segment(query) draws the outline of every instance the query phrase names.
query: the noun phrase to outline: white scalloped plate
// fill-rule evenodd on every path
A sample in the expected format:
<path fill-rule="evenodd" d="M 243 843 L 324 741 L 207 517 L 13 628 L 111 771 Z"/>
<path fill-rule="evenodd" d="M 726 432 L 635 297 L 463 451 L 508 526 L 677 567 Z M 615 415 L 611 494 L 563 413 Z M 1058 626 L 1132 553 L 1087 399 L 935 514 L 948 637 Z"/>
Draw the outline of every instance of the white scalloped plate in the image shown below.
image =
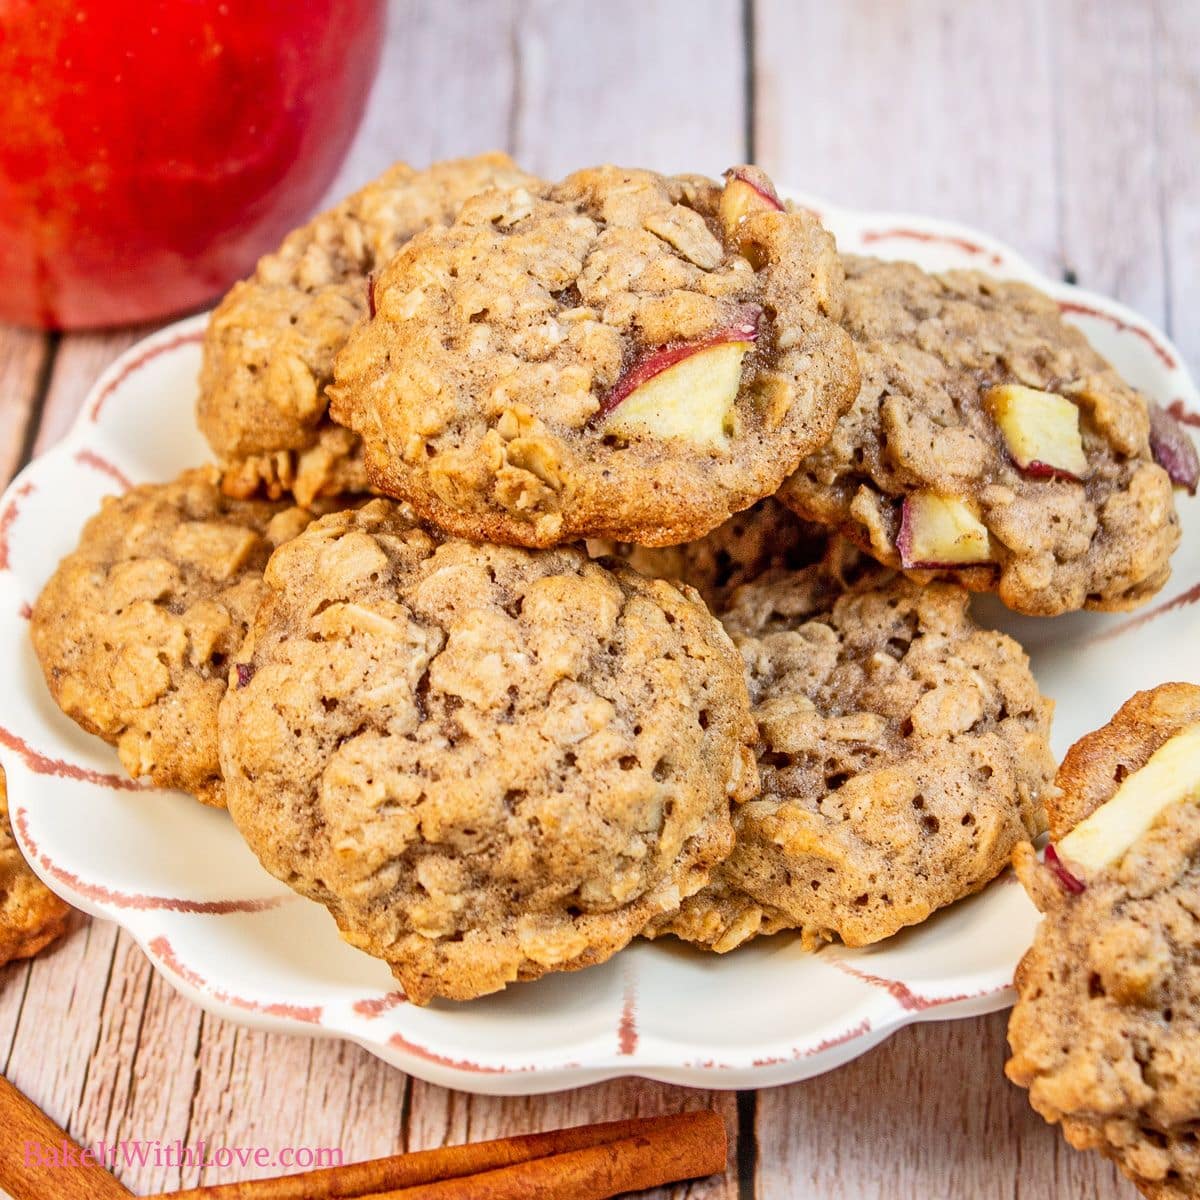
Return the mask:
<path fill-rule="evenodd" d="M 124 778 L 113 752 L 61 715 L 45 689 L 28 637 L 29 606 L 104 494 L 135 481 L 164 480 L 209 455 L 192 418 L 203 316 L 158 332 L 122 356 L 94 386 L 69 437 L 22 472 L 0 501 L 0 643 L 9 683 L 0 699 L 0 747 L 17 837 L 38 873 L 73 905 L 127 928 L 170 984 L 213 1013 L 263 1029 L 350 1038 L 407 1072 L 440 1084 L 488 1093 L 538 1093 L 629 1074 L 712 1088 L 774 1085 L 815 1075 L 854 1058 L 908 1022 L 980 1014 L 1009 1004 L 1011 972 L 1034 927 L 1035 913 L 1010 877 L 878 947 L 856 951 L 834 946 L 809 956 L 787 935 L 765 940 L 720 959 L 668 941 L 637 944 L 602 967 L 510 988 L 506 993 L 464 1005 L 437 1003 L 422 1010 L 403 1001 L 384 965 L 342 943 L 324 909 L 296 897 L 259 867 L 225 815 L 177 794 L 136 786 Z M 1181 497 L 1186 536 L 1166 591 L 1135 617 L 1081 614 L 1050 621 L 1019 619 L 984 601 L 978 611 L 1025 642 L 1044 690 L 1058 701 L 1055 742 L 1059 753 L 1083 732 L 1104 722 L 1132 691 L 1171 678 L 1200 679 L 1200 502 Z M 1106 299 L 1045 279 L 1009 249 L 974 231 L 923 218 L 846 212 L 811 199 L 844 249 L 908 259 L 935 270 L 965 265 L 1034 282 L 1059 299 L 1065 311 L 1132 382 L 1194 420 L 1200 398 L 1171 342 L 1137 315 Z"/>

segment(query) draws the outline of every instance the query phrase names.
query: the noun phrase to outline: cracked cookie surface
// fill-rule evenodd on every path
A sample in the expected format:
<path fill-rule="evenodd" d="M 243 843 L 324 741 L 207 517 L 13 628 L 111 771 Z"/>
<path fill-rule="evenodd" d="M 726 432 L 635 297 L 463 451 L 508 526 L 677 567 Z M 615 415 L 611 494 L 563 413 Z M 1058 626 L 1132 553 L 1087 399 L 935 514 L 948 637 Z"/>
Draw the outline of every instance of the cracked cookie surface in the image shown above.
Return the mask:
<path fill-rule="evenodd" d="M 368 276 L 386 263 L 417 231 L 452 218 L 467 197 L 493 185 L 533 183 L 507 156 L 495 153 L 438 163 L 422 171 L 399 162 L 374 181 L 289 235 L 277 250 L 261 258 L 252 277 L 235 285 L 212 314 L 205 336 L 198 408 L 199 424 L 225 469 L 224 488 L 234 496 L 293 494 L 303 504 L 315 497 L 367 491 L 369 487 L 358 438 L 328 420 L 326 386 L 331 382 L 333 359 L 356 321 L 368 311 Z"/>
<path fill-rule="evenodd" d="M 666 546 L 701 536 L 776 488 L 804 455 L 822 445 L 858 389 L 852 344 L 839 326 L 843 279 L 833 240 L 809 214 L 771 207 L 731 212 L 727 190 L 710 180 L 607 167 L 582 171 L 553 186 L 498 189 L 470 199 L 454 223 L 415 237 L 376 281 L 376 316 L 359 325 L 336 361 L 331 411 L 364 438 L 370 477 L 380 490 L 411 502 L 418 515 L 459 536 L 527 546 L 551 546 L 586 536 Z"/>
<path fill-rule="evenodd" d="M 670 932 L 723 953 L 755 935 L 795 928 L 809 950 L 835 938 L 853 947 L 875 942 L 982 887 L 1004 868 L 1014 845 L 1042 829 L 1041 792 L 1055 770 L 1047 739 L 1052 705 L 1040 695 L 1022 649 L 1005 635 L 981 629 L 968 617 L 968 594 L 955 584 L 935 583 L 922 588 L 891 572 L 877 570 L 848 585 L 824 564 L 741 587 L 723 619 L 743 657 L 758 731 L 762 795 L 734 811 L 735 848 L 708 888 L 686 901 L 679 915 L 655 923 L 652 933 Z"/>
<path fill-rule="evenodd" d="M 188 791 L 209 805 L 224 803 L 217 751 L 217 707 L 226 687 L 229 666 L 264 590 L 262 572 L 274 547 L 301 531 L 312 513 L 282 502 L 233 500 L 221 493 L 214 468 L 190 470 L 171 483 L 141 485 L 118 497 L 109 497 L 84 528 L 77 550 L 65 558 L 43 590 L 33 610 L 30 633 L 49 688 L 60 708 L 83 728 L 115 746 L 123 766 L 135 778 L 148 778 L 158 786 Z"/>
<path fill-rule="evenodd" d="M 1200 1194 L 1200 1149 L 1194 1131 L 1200 1104 L 1200 1059 L 1194 1049 L 1200 1034 L 1200 977 L 1196 965 L 1200 939 L 1200 809 L 1192 798 L 1169 804 L 1115 861 L 1072 882 L 1078 893 L 1069 892 L 1054 869 L 1040 863 L 1031 844 L 1021 845 L 1014 857 L 1018 875 L 1044 916 L 1015 976 L 1018 998 L 1010 1019 L 1008 1077 L 1028 1091 L 1031 1104 L 1049 1123 L 1060 1123 L 1067 1141 L 1078 1149 L 1094 1149 L 1113 1160 L 1147 1196 L 1178 1200 Z M 1106 726 L 1086 736 L 1069 751 L 1055 781 L 1061 795 L 1050 809 L 1052 834 L 1057 840 L 1101 806 L 1172 737 L 1200 721 L 1200 688 L 1189 684 L 1168 684 L 1132 697 Z"/>
<path fill-rule="evenodd" d="M 860 395 L 825 447 L 807 459 L 778 495 L 801 516 L 838 529 L 889 566 L 910 568 L 914 578 L 951 577 L 973 590 L 995 590 L 1009 607 L 1030 614 L 1051 615 L 1081 608 L 1126 609 L 1145 601 L 1163 585 L 1180 535 L 1169 476 L 1152 458 L 1148 404 L 1092 349 L 1081 332 L 1065 323 L 1054 300 L 1023 283 L 1002 282 L 970 270 L 931 275 L 910 264 L 846 256 L 846 325 L 858 349 L 862 379 Z M 927 495 L 962 503 L 959 519 L 976 539 L 969 564 L 920 510 Z M 996 415 L 1001 398 L 1011 401 L 1004 428 Z M 1051 462 L 1041 462 L 1030 447 L 1043 447 Z"/>
<path fill-rule="evenodd" d="M 0 769 L 0 967 L 16 959 L 31 957 L 66 933 L 71 908 L 40 881 L 27 864 L 13 837 L 4 770 Z"/>
<path fill-rule="evenodd" d="M 273 556 L 266 572 L 268 589 L 221 709 L 221 742 L 230 814 L 267 869 L 331 911 L 348 942 L 387 961 L 411 1000 L 464 999 L 502 989 L 510 982 L 600 963 L 627 944 L 651 919 L 703 885 L 731 845 L 730 805 L 756 790 L 753 735 L 740 661 L 728 638 L 692 592 L 620 567 L 608 571 L 575 547 L 539 552 L 443 539 L 412 524 L 389 502 L 378 499 L 356 513 L 327 516 Z"/>

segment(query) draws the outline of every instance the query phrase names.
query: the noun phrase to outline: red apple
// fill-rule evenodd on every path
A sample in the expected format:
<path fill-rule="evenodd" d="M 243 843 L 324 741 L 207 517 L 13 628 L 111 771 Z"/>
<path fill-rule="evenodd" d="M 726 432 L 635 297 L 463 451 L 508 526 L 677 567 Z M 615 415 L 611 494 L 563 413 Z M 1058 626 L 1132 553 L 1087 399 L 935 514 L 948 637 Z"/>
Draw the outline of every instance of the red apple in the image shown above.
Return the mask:
<path fill-rule="evenodd" d="M 1200 462 L 1193 441 L 1175 417 L 1153 401 L 1150 405 L 1150 445 L 1154 459 L 1166 472 L 1174 485 L 1186 488 L 1191 495 L 1195 495 L 1200 481 Z"/>
<path fill-rule="evenodd" d="M 257 0 L 254 4 L 206 0 L 0 0 L 0 319 L 44 327 L 70 328 L 136 322 L 195 307 L 219 293 L 311 212 L 332 180 L 359 122 L 384 40 L 384 0 Z"/>

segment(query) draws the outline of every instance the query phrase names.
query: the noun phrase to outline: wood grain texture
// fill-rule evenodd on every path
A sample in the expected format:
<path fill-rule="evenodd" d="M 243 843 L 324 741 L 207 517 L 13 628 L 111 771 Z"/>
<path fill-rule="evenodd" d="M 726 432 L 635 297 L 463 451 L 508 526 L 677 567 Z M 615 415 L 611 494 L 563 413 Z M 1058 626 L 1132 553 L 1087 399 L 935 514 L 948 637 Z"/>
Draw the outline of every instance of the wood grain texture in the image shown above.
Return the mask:
<path fill-rule="evenodd" d="M 832 5 L 819 0 L 755 0 L 755 153 L 762 166 L 793 185 L 854 207 L 909 211 L 962 221 L 997 235 L 1055 274 L 1059 241 L 1051 64 L 1044 4 L 1037 0 L 1015 0 L 1001 7 L 965 5 L 955 0 L 913 0 L 903 5 L 877 0 Z"/>
<path fill-rule="evenodd" d="M 31 437 L 31 421 L 36 422 L 35 405 L 50 352 L 51 339 L 36 332 L 0 325 L 0 479 L 6 480 L 19 468 Z"/>
<path fill-rule="evenodd" d="M 1165 319 L 1170 333 L 1193 368 L 1200 362 L 1200 325 L 1194 317 L 1200 306 L 1200 163 L 1195 149 L 1200 142 L 1200 71 L 1196 68 L 1200 38 L 1200 5 L 1184 3 L 1161 3 L 1156 6 L 1155 55 L 1156 118 L 1162 227 L 1163 267 L 1165 278 Z"/>
<path fill-rule="evenodd" d="M 756 1128 L 756 1195 L 762 1200 L 823 1200 L 831 1196 L 873 1200 L 1005 1200 L 1011 1197 L 1100 1198 L 1129 1196 L 1133 1190 L 1099 1156 L 1076 1153 L 1031 1110 L 1022 1092 L 1004 1082 L 1006 1013 L 981 1019 L 939 1023 L 903 1029 L 882 1047 L 819 1080 L 758 1093 Z"/>
<path fill-rule="evenodd" d="M 1009 241 L 1049 272 L 1066 271 L 1168 323 L 1195 368 L 1200 364 L 1200 327 L 1190 318 L 1200 298 L 1200 62 L 1200 8 L 1186 0 L 1015 0 L 1001 12 L 948 0 L 860 0 L 834 5 L 815 0 L 621 0 L 603 5 L 551 0 L 394 0 L 384 64 L 367 117 L 331 195 L 362 184 L 398 156 L 416 163 L 501 146 L 548 175 L 600 160 L 714 172 L 749 155 L 745 133 L 752 129 L 758 160 L 782 179 L 847 204 L 922 211 L 978 225 Z M 200 1013 L 160 980 L 128 937 L 106 924 L 81 920 L 67 940 L 37 960 L 0 971 L 0 1061 L 6 1074 L 80 1140 L 141 1139 L 229 1145 L 340 1147 L 348 1159 L 617 1117 L 715 1104 L 737 1134 L 737 1098 L 630 1080 L 545 1097 L 501 1100 L 450 1092 L 409 1079 L 348 1044 L 262 1035 Z M 752 1138 L 739 1149 L 752 1171 L 656 1194 L 767 1200 L 980 1197 L 1131 1198 L 1134 1191 L 1097 1158 L 1073 1152 L 1002 1078 L 1005 1017 L 913 1027 L 847 1067 L 809 1083 L 757 1094 Z M 63 435 L 95 374 L 143 331 L 54 339 L 0 329 L 0 479 L 9 475 L 30 445 L 40 451 Z M 139 1193 L 272 1173 L 268 1168 L 201 1171 L 150 1163 L 117 1172 Z"/>
<path fill-rule="evenodd" d="M 587 4 L 572 0 L 533 0 L 520 6 L 512 46 L 516 69 L 511 145 L 519 160 L 531 170 L 555 179 L 583 165 L 602 162 L 716 174 L 746 156 L 746 60 L 740 4 L 724 0 L 612 0 L 602 4 Z M 687 78 L 701 82 L 699 87 L 681 85 Z"/>

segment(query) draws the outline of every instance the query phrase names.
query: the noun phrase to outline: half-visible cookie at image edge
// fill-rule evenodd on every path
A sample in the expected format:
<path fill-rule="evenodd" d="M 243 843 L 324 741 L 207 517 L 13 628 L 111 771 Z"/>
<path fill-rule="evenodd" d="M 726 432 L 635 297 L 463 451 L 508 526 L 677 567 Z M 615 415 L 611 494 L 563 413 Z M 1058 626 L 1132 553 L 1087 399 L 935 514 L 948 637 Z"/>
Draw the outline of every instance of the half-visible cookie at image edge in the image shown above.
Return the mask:
<path fill-rule="evenodd" d="M 14 840 L 10 818 L 5 773 L 0 768 L 0 967 L 16 959 L 32 957 L 63 935 L 67 931 L 71 908 L 42 883 L 27 864 Z"/>
<path fill-rule="evenodd" d="M 736 168 L 723 186 L 706 179 L 604 167 L 577 172 L 554 186 L 495 189 L 467 201 L 454 224 L 429 230 L 412 240 L 376 280 L 374 317 L 359 324 L 336 361 L 330 413 L 363 437 L 371 480 L 379 490 L 410 502 L 419 516 L 460 537 L 543 548 L 588 537 L 658 546 L 693 540 L 775 490 L 803 457 L 824 443 L 857 392 L 857 367 L 851 342 L 840 326 L 843 275 L 832 238 L 809 213 L 785 211 L 767 178 L 753 168 Z"/>
<path fill-rule="evenodd" d="M 284 502 L 234 500 L 221 493 L 215 467 L 187 471 L 171 483 L 141 485 L 120 496 L 107 498 L 84 528 L 77 549 L 63 560 L 34 605 L 30 633 L 49 688 L 60 708 L 86 730 L 113 744 L 130 776 L 192 793 L 207 804 L 222 805 L 223 793 L 217 750 L 217 707 L 226 687 L 230 666 L 264 590 L 262 572 L 273 549 L 305 528 L 313 513 Z"/>
<path fill-rule="evenodd" d="M 968 615 L 968 593 L 953 584 L 920 586 L 880 569 L 848 584 L 825 563 L 740 587 L 723 619 L 744 659 L 758 735 L 762 795 L 734 811 L 735 848 L 710 885 L 652 928 L 725 952 L 759 934 L 795 929 L 808 950 L 834 938 L 854 947 L 873 943 L 926 919 L 937 909 L 980 889 L 1006 866 L 1013 846 L 1043 829 L 1041 797 L 1055 767 L 1048 740 L 1052 704 L 1039 694 L 1024 652 L 1009 636 L 979 628 Z"/>
<path fill-rule="evenodd" d="M 846 327 L 855 340 L 863 379 L 859 396 L 827 445 L 808 458 L 779 491 L 779 498 L 807 519 L 835 528 L 890 566 L 905 568 L 917 581 L 949 577 L 974 590 L 995 590 L 1008 607 L 1037 616 L 1083 609 L 1126 609 L 1143 602 L 1163 586 L 1180 536 L 1171 482 L 1195 489 L 1198 471 L 1191 441 L 1167 413 L 1149 406 L 1061 315 L 1056 301 L 1023 283 L 997 280 L 970 270 L 931 275 L 910 264 L 846 256 Z"/>
<path fill-rule="evenodd" d="M 492 153 L 472 158 L 444 161 L 421 171 L 399 162 L 374 181 L 289 235 L 277 250 L 261 258 L 252 277 L 234 285 L 212 315 L 205 335 L 198 407 L 199 425 L 224 467 L 223 488 L 241 498 L 262 494 L 277 498 L 288 492 L 305 505 L 317 496 L 366 492 L 369 486 L 357 437 L 328 420 L 325 389 L 332 379 L 332 360 L 355 322 L 369 311 L 369 280 L 418 230 L 451 219 L 468 196 L 492 186 L 534 183 L 504 154 Z"/>
<path fill-rule="evenodd" d="M 236 666 L 238 682 L 221 703 L 221 751 L 230 815 L 270 872 L 330 910 L 348 942 L 388 962 L 410 1000 L 469 999 L 545 973 L 599 964 L 621 949 L 652 919 L 704 885 L 731 845 L 730 807 L 758 788 L 745 684 L 736 650 L 693 592 L 621 567 L 606 570 L 575 547 L 539 552 L 443 539 L 410 523 L 390 502 L 377 500 L 357 512 L 323 518 L 273 556 L 266 572 L 268 591 Z"/>
<path fill-rule="evenodd" d="M 1060 1124 L 1067 1141 L 1077 1149 L 1094 1149 L 1116 1163 L 1145 1196 L 1168 1200 L 1188 1200 L 1200 1194 L 1200 1053 L 1200 758 L 1200 686 L 1173 682 L 1133 696 L 1107 725 L 1083 738 L 1069 751 L 1055 780 L 1059 795 L 1050 807 L 1053 842 L 1040 860 L 1031 843 L 1021 844 L 1013 856 L 1017 874 L 1044 917 L 1016 973 L 1017 1002 L 1009 1022 L 1009 1079 L 1028 1090 L 1030 1103 L 1047 1122 Z"/>

